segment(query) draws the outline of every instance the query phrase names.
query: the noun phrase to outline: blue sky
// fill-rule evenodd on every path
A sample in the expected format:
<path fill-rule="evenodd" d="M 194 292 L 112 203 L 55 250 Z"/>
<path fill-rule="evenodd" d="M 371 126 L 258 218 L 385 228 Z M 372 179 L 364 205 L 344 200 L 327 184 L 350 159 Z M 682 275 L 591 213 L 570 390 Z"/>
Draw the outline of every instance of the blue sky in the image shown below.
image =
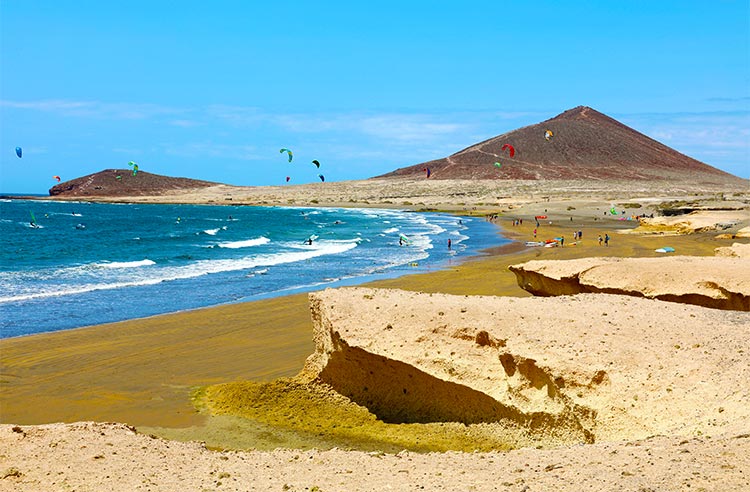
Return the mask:
<path fill-rule="evenodd" d="M 478 141 L 549 118 L 578 105 L 588 105 L 686 154 L 736 175 L 750 177 L 750 8 L 747 1 L 665 1 L 380 1 L 376 2 L 132 1 L 125 2 L 4 0 L 0 4 L 0 193 L 46 193 L 57 174 L 64 180 L 110 168 L 127 168 L 128 161 L 137 161 L 143 171 L 244 185 L 283 184 L 287 175 L 293 184 L 317 181 L 321 171 L 329 181 L 367 178 L 405 166 L 448 155 Z M 281 147 L 294 149 L 295 159 L 291 164 L 278 152 Z M 24 148 L 23 159 L 15 157 L 15 146 Z M 319 172 L 310 162 L 320 160 Z"/>

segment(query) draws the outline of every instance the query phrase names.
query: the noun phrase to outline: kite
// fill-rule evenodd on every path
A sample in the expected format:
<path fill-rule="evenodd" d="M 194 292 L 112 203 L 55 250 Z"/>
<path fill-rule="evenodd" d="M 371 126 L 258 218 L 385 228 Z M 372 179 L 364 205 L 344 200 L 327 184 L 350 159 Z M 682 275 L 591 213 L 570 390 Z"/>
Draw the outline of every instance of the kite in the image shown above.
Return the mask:
<path fill-rule="evenodd" d="M 132 161 L 131 161 L 127 164 L 132 167 L 133 167 L 133 175 L 134 177 L 137 173 L 139 168 L 138 164 Z"/>
<path fill-rule="evenodd" d="M 289 182 L 290 180 L 290 176 L 286 176 L 286 182 Z"/>
<path fill-rule="evenodd" d="M 496 167 L 499 169 L 503 166 L 502 165 L 500 162 L 495 162 L 494 165 Z"/>
<path fill-rule="evenodd" d="M 325 180 L 325 179 L 324 175 L 320 174 L 318 176 L 323 183 Z"/>
<path fill-rule="evenodd" d="M 317 160 L 313 160 L 312 163 L 315 164 L 318 169 L 320 166 L 320 162 Z"/>
<path fill-rule="evenodd" d="M 431 170 L 427 167 L 422 170 L 426 172 L 426 178 L 429 178 L 431 175 Z"/>
<path fill-rule="evenodd" d="M 501 147 L 501 151 L 505 151 L 507 149 L 511 158 L 513 158 L 515 154 L 515 150 L 513 146 L 509 144 L 505 144 Z"/>
<path fill-rule="evenodd" d="M 293 154 L 291 150 L 289 149 L 283 148 L 278 152 L 282 153 L 287 152 L 288 154 L 288 162 L 292 162 L 293 156 Z"/>
<path fill-rule="evenodd" d="M 58 183 L 62 180 L 61 179 L 60 176 L 56 175 L 55 176 L 54 174 L 53 179 L 56 179 Z"/>
<path fill-rule="evenodd" d="M 548 142 L 553 136 L 553 132 L 550 130 L 546 130 L 545 133 L 545 138 Z"/>
<path fill-rule="evenodd" d="M 16 147 L 15 150 L 16 154 L 18 158 L 22 158 L 22 148 L 20 147 Z"/>

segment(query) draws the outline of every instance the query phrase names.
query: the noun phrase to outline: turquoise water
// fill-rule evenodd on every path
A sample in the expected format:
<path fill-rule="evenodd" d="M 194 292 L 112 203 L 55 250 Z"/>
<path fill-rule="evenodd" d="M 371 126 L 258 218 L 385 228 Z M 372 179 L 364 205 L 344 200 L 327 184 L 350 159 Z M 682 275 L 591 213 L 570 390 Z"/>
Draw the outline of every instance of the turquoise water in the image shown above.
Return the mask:
<path fill-rule="evenodd" d="M 359 283 L 373 279 L 445 267 L 450 262 L 503 242 L 494 226 L 482 220 L 435 213 L 417 213 L 397 210 L 176 205 L 103 204 L 17 200 L 0 201 L 0 338 L 65 329 L 322 288 Z"/>

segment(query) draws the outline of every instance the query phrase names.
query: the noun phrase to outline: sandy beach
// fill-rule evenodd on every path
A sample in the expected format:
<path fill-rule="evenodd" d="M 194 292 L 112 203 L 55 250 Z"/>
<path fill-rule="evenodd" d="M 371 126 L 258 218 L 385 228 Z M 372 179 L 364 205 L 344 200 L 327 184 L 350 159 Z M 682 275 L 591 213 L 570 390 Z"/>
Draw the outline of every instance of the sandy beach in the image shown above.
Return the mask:
<path fill-rule="evenodd" d="M 708 437 L 680 435 L 543 450 L 525 449 L 507 454 L 371 454 L 355 451 L 271 451 L 275 448 L 325 447 L 325 439 L 296 441 L 295 432 L 210 415 L 196 404 L 200 389 L 223 383 L 245 381 L 267 383 L 297 375 L 314 349 L 308 297 L 302 294 L 0 341 L 1 382 L 0 427 L 0 490 L 96 490 L 106 483 L 110 490 L 199 490 L 370 490 L 418 488 L 433 490 L 601 490 L 601 486 L 631 490 L 683 490 L 686 484 L 707 490 L 742 490 L 748 479 L 738 471 L 748 466 L 747 426 Z M 544 190 L 530 190 L 522 182 L 503 189 L 487 188 L 488 184 L 428 183 L 407 191 L 396 182 L 376 187 L 371 183 L 352 182 L 329 188 L 311 205 L 393 207 L 421 210 L 450 210 L 460 214 L 497 217 L 498 233 L 515 241 L 443 270 L 373 282 L 367 286 L 417 292 L 462 295 L 530 297 L 507 267 L 531 260 L 560 260 L 593 257 L 659 257 L 658 248 L 671 246 L 682 256 L 715 256 L 715 248 L 750 242 L 743 232 L 750 224 L 746 192 L 696 194 L 691 190 L 632 189 L 616 193 L 604 186 L 599 190 L 566 188 L 570 182 Z M 133 197 L 131 201 L 210 203 L 301 204 L 308 189 L 304 185 L 293 189 L 247 189 L 223 187 L 181 197 Z M 665 203 L 702 209 L 710 216 L 685 229 L 685 214 L 678 225 L 661 223 L 658 228 L 636 230 L 639 221 L 620 220 L 605 213 L 614 205 L 632 214 L 650 214 Z M 117 471 L 113 454 L 98 450 L 103 446 L 133 458 L 138 472 L 129 479 Z M 537 239 L 565 236 L 566 247 L 526 247 L 537 227 Z M 96 424 L 49 427 L 24 427 L 61 422 L 89 422 L 117 422 L 135 427 L 136 433 L 123 426 Z M 207 451 L 204 447 L 270 450 L 247 453 Z M 97 464 L 88 472 L 71 472 L 76 462 Z M 204 444 L 185 444 L 147 438 L 148 434 Z M 597 236 L 609 234 L 609 246 L 599 245 Z M 56 461 L 56 456 L 67 461 L 41 468 L 38 463 Z M 572 245 L 574 233 L 581 229 L 584 238 Z M 445 190 L 462 190 L 461 202 Z M 53 485 L 44 473 L 62 476 Z M 534 215 L 547 215 L 536 228 Z M 408 460 L 404 473 L 393 471 Z M 61 444 L 57 452 L 49 447 L 53 441 Z M 186 469 L 206 471 L 189 474 Z"/>

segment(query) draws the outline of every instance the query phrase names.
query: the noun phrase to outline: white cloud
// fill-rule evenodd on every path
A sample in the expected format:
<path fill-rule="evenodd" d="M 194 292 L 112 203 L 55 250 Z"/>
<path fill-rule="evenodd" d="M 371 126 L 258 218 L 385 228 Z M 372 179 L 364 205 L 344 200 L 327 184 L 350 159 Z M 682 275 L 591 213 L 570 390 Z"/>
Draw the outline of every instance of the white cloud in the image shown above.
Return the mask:
<path fill-rule="evenodd" d="M 750 111 L 714 111 L 698 113 L 658 113 L 634 114 L 621 117 L 621 121 L 639 131 L 683 153 L 713 166 L 737 175 L 746 175 L 750 166 Z"/>

